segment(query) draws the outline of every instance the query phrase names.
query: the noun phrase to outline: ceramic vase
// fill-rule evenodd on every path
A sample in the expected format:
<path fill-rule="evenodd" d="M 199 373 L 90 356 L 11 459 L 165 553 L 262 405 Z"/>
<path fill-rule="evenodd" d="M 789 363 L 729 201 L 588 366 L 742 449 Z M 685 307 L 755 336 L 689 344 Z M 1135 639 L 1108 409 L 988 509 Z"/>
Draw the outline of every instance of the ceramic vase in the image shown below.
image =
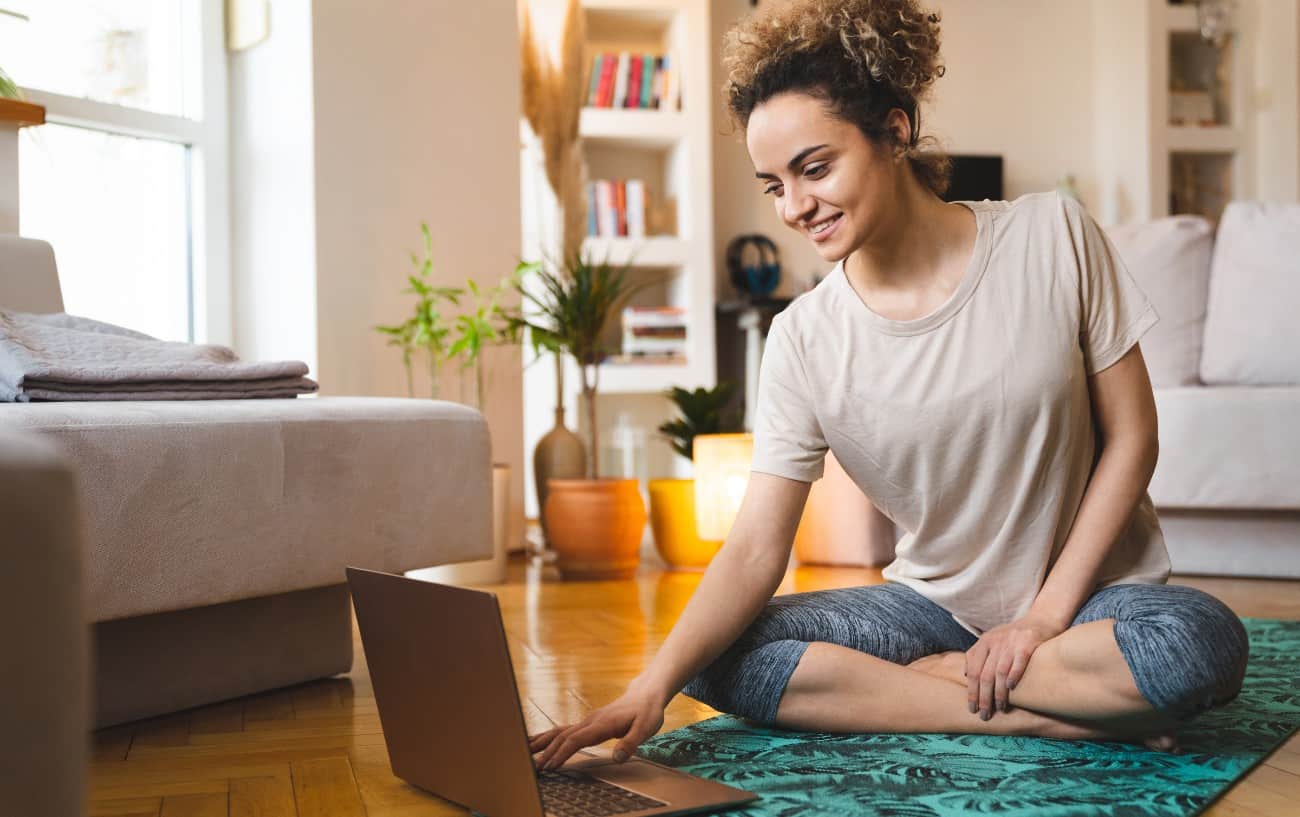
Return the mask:
<path fill-rule="evenodd" d="M 640 545 L 647 517 L 637 480 L 631 479 L 551 479 L 543 513 L 548 533 L 548 541 L 556 554 L 556 565 L 563 579 L 606 580 L 631 578 L 639 567 Z"/>
<path fill-rule="evenodd" d="M 549 492 L 550 479 L 575 479 L 585 476 L 586 458 L 586 448 L 581 438 L 565 426 L 563 407 L 556 407 L 554 427 L 540 439 L 534 451 L 534 476 L 538 507 L 544 508 Z M 550 536 L 544 513 L 540 520 L 544 540 L 550 545 Z"/>

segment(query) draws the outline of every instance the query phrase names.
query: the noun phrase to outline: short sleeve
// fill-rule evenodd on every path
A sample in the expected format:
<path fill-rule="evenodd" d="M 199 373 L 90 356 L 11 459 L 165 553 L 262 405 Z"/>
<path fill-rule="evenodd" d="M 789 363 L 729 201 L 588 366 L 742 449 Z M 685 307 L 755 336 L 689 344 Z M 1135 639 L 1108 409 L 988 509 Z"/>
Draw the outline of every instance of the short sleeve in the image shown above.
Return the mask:
<path fill-rule="evenodd" d="M 1060 197 L 1065 207 L 1077 259 L 1080 303 L 1080 343 L 1087 375 L 1094 375 L 1119 361 L 1160 318 L 1120 258 L 1114 245 L 1087 211 L 1076 200 Z"/>
<path fill-rule="evenodd" d="M 754 425 L 754 446 L 751 470 L 806 482 L 813 482 L 822 476 L 827 445 L 812 406 L 812 393 L 796 347 L 785 326 L 782 316 L 778 315 L 773 321 L 766 341 L 760 367 Z"/>

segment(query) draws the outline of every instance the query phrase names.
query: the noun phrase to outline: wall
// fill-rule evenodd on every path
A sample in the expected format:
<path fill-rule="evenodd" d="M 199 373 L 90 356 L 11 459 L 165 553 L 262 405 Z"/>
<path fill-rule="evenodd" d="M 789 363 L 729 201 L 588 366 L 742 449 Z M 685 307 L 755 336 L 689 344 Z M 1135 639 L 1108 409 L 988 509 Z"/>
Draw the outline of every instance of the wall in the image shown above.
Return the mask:
<path fill-rule="evenodd" d="M 270 39 L 235 59 L 233 98 L 246 95 L 237 154 L 236 295 L 239 314 L 237 346 L 249 356 L 298 348 L 293 357 L 312 357 L 323 395 L 407 395 L 400 355 L 372 327 L 406 319 L 414 297 L 403 293 L 411 266 L 408 252 L 421 250 L 420 221 L 431 224 L 435 278 L 440 286 L 461 286 L 471 277 L 486 289 L 514 270 L 520 252 L 518 152 L 519 78 L 516 13 L 513 2 L 463 4 L 454 0 L 389 0 L 365 4 L 344 0 L 276 0 Z M 495 460 L 512 464 L 512 518 L 516 543 L 523 534 L 522 395 L 519 350 L 498 349 L 487 355 L 491 373 L 487 403 Z M 458 372 L 447 370 L 441 380 L 443 399 L 461 400 Z M 426 374 L 417 371 L 417 397 L 431 393 Z M 290 326 L 277 326 L 281 314 L 294 316 Z"/>
<path fill-rule="evenodd" d="M 1091 207 L 1098 197 L 1093 184 L 1094 144 L 1090 128 L 1093 106 L 1092 88 L 1091 11 L 1089 2 L 1042 2 L 1038 0 L 944 0 L 927 4 L 940 12 L 946 75 L 937 81 L 932 102 L 922 108 L 922 133 L 937 136 L 944 147 L 954 153 L 999 153 L 1005 157 L 1004 195 L 1011 199 L 1028 192 L 1052 189 L 1065 173 L 1076 174 L 1084 201 Z M 807 240 L 790 230 L 776 215 L 771 201 L 762 195 L 743 144 L 731 134 L 720 93 L 715 101 L 715 240 L 719 262 L 719 298 L 733 297 L 722 261 L 727 243 L 740 232 L 761 232 L 775 239 L 781 251 L 784 273 L 779 295 L 799 291 L 813 272 L 830 269 Z M 717 86 L 726 78 L 721 66 L 722 33 L 751 10 L 749 0 L 713 0 Z"/>

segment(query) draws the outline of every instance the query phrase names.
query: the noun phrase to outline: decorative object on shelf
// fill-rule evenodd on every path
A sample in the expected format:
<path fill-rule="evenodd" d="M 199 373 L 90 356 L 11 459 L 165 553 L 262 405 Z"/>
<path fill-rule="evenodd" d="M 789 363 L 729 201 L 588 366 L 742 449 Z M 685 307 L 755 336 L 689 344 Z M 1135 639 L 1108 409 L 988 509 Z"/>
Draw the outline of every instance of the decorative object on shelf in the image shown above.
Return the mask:
<path fill-rule="evenodd" d="M 1235 0 L 1197 0 L 1197 14 L 1199 31 L 1203 39 L 1218 48 L 1223 47 L 1231 30 L 1231 18 L 1236 6 Z"/>
<path fill-rule="evenodd" d="M 610 352 L 601 341 L 606 324 L 628 298 L 650 282 L 635 285 L 627 279 L 628 266 L 612 267 L 608 261 L 590 262 L 579 252 L 566 257 L 562 273 L 552 264 L 522 263 L 519 271 L 531 274 L 539 289 L 535 294 L 519 279 L 518 290 L 530 309 L 521 308 L 510 317 L 517 328 L 527 330 L 536 350 L 571 355 L 577 363 L 582 394 L 581 404 L 586 413 L 590 435 L 586 447 L 585 480 L 549 479 L 538 491 L 547 539 L 556 552 L 556 563 L 563 577 L 583 578 L 602 573 L 598 565 L 603 551 L 608 558 L 608 571 L 625 571 L 627 558 L 640 558 L 635 547 L 629 557 L 625 549 L 626 527 L 639 514 L 643 528 L 646 510 L 636 480 L 599 480 L 599 441 L 597 407 L 600 365 Z M 575 513 L 589 517 L 585 522 L 568 518 Z M 609 526 L 602 534 L 601 524 Z"/>
<path fill-rule="evenodd" d="M 897 538 L 895 525 L 863 493 L 844 470 L 832 452 L 828 451 L 825 458 L 823 476 L 812 484 L 795 536 L 794 547 L 795 558 L 801 564 L 860 566 L 873 566 L 886 564 L 894 558 Z"/>
<path fill-rule="evenodd" d="M 753 453 L 753 435 L 749 433 L 698 434 L 694 439 L 695 503 L 698 536 L 705 540 L 725 540 L 737 515 L 747 487 Z"/>
<path fill-rule="evenodd" d="M 649 482 L 650 518 L 656 549 L 670 568 L 696 570 L 705 568 L 723 544 L 722 539 L 710 540 L 701 539 L 697 532 L 694 479 L 661 478 Z M 739 431 L 739 422 L 725 407 L 735 392 L 736 383 L 723 381 L 710 390 L 702 387 L 691 390 L 675 387 L 664 393 L 674 402 L 681 416 L 660 425 L 657 429 L 669 440 L 675 452 L 689 460 L 693 460 L 694 442 L 697 435 L 734 432 Z"/>
<path fill-rule="evenodd" d="M 375 326 L 375 330 L 389 336 L 388 345 L 399 347 L 406 374 L 408 395 L 414 398 L 413 357 L 418 353 L 424 353 L 431 383 L 431 398 L 438 399 L 440 395 L 440 370 L 448 355 L 448 336 L 451 332 L 451 322 L 440 312 L 440 305 L 446 303 L 457 305 L 463 289 L 434 286 L 430 279 L 432 268 L 431 252 L 432 240 L 428 223 L 421 222 L 424 256 L 422 261 L 412 252 L 409 257 L 417 273 L 406 276 L 410 286 L 402 292 L 417 295 L 413 316 L 400 324 Z"/>
<path fill-rule="evenodd" d="M 1207 90 L 1171 90 L 1169 96 L 1169 124 L 1177 125 L 1211 126 L 1217 124 L 1214 108 L 1213 95 Z"/>
<path fill-rule="evenodd" d="M 1056 184 L 1056 190 L 1062 195 L 1075 200 L 1081 202 L 1081 197 L 1077 187 L 1077 182 L 1074 175 L 1068 173 L 1059 179 Z"/>
<path fill-rule="evenodd" d="M 769 296 L 776 288 L 780 281 L 781 267 L 777 245 L 769 238 L 760 234 L 739 235 L 728 244 L 726 251 L 726 264 L 732 284 L 742 296 L 750 298 L 763 298 Z M 750 261 L 745 258 L 746 250 L 752 250 Z"/>

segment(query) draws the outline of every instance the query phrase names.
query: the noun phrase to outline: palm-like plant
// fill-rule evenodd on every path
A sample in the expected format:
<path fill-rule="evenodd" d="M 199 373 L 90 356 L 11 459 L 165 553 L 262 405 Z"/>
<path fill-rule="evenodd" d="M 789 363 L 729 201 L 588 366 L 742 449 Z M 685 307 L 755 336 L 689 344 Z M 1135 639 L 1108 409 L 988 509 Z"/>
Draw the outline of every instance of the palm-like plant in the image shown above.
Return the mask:
<path fill-rule="evenodd" d="M 449 353 L 448 337 L 451 332 L 451 322 L 441 314 L 440 305 L 445 302 L 456 306 L 464 292 L 461 288 L 438 287 L 431 284 L 432 262 L 431 258 L 432 244 L 431 233 L 427 223 L 421 222 L 425 258 L 421 260 L 412 252 L 409 257 L 417 272 L 406 277 L 410 286 L 402 292 L 417 295 L 417 300 L 413 315 L 401 324 L 376 326 L 375 330 L 389 336 L 388 345 L 400 348 L 410 396 L 414 397 L 413 374 L 413 358 L 417 352 L 424 351 L 431 382 L 431 397 L 437 399 L 440 393 L 439 372 Z"/>
<path fill-rule="evenodd" d="M 592 262 L 576 251 L 566 256 L 562 271 L 538 262 L 520 264 L 518 272 L 532 275 L 537 284 L 536 292 L 526 287 L 522 275 L 516 285 L 523 301 L 532 306 L 531 315 L 519 310 L 509 320 L 516 329 L 528 329 L 535 349 L 570 354 L 578 365 L 580 383 L 586 406 L 591 442 L 587 455 L 588 478 L 595 479 L 599 472 L 598 453 L 599 449 L 596 401 L 599 385 L 600 365 L 612 351 L 601 341 L 605 326 L 630 296 L 650 283 L 633 284 L 627 276 L 630 265 L 615 267 L 608 262 Z"/>
<path fill-rule="evenodd" d="M 448 358 L 461 358 L 461 372 L 473 367 L 475 375 L 475 406 L 486 414 L 482 353 L 486 346 L 518 342 L 519 326 L 512 318 L 512 313 L 501 305 L 501 299 L 507 291 L 517 287 L 522 271 L 517 268 L 514 275 L 502 280 L 490 290 L 483 291 L 473 279 L 467 280 L 466 288 L 475 301 L 472 310 L 457 317 L 455 324 L 457 335 L 447 351 Z"/>
<path fill-rule="evenodd" d="M 665 396 L 672 400 L 682 416 L 662 424 L 657 429 L 669 439 L 674 451 L 689 460 L 693 460 L 693 442 L 697 435 L 740 431 L 741 424 L 731 411 L 724 409 L 735 392 L 736 383 L 728 381 L 723 381 L 711 389 L 700 387 L 690 391 L 675 386 L 665 392 Z"/>

